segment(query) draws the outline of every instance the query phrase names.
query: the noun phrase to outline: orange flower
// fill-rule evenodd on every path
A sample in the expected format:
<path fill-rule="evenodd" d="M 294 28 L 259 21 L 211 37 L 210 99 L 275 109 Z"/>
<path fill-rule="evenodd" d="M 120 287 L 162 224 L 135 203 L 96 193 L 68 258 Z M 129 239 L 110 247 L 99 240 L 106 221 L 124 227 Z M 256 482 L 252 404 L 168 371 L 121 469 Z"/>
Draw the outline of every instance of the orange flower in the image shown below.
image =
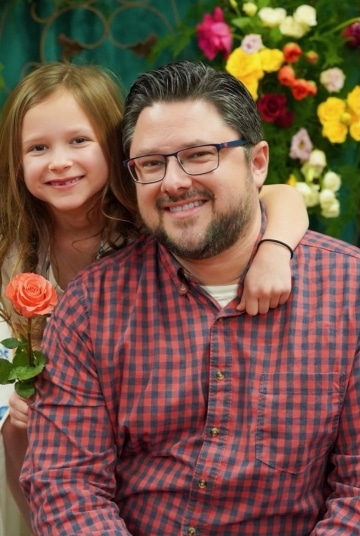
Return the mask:
<path fill-rule="evenodd" d="M 315 82 L 313 81 L 307 81 L 308 94 L 311 96 L 315 96 L 317 93 L 317 86 Z"/>
<path fill-rule="evenodd" d="M 317 90 L 316 85 L 314 82 L 310 82 L 306 80 L 302 79 L 296 79 L 292 85 L 291 88 L 293 96 L 296 100 L 302 100 L 310 95 L 315 95 Z"/>
<path fill-rule="evenodd" d="M 302 50 L 298 44 L 293 42 L 291 43 L 287 43 L 283 48 L 284 56 L 286 64 L 287 63 L 292 63 L 297 62 L 300 57 L 302 54 Z"/>
<path fill-rule="evenodd" d="M 57 297 L 56 292 L 49 281 L 40 275 L 32 273 L 21 273 L 16 275 L 13 279 L 7 286 L 5 290 L 5 295 L 11 302 L 14 308 L 18 313 L 27 318 L 31 318 L 38 315 L 43 315 L 50 314 L 57 303 Z"/>
<path fill-rule="evenodd" d="M 284 65 L 279 71 L 277 76 L 280 83 L 285 86 L 292 86 L 295 80 L 295 73 L 292 67 L 288 65 Z"/>
<path fill-rule="evenodd" d="M 308 62 L 308 63 L 313 64 L 317 63 L 319 57 L 318 53 L 312 50 L 306 53 L 306 58 Z"/>

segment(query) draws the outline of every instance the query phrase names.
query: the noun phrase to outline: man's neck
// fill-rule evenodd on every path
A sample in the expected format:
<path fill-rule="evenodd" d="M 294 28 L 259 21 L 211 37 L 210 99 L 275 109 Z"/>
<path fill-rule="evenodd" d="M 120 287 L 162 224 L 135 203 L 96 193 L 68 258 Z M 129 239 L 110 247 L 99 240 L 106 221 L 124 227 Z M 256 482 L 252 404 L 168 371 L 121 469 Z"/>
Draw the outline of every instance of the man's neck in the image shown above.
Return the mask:
<path fill-rule="evenodd" d="M 176 257 L 179 263 L 203 285 L 224 285 L 233 284 L 238 282 L 252 255 L 254 246 L 260 230 L 258 225 L 252 231 L 247 234 L 246 238 L 240 240 L 230 248 L 215 256 L 205 259 L 196 260 L 192 259 L 187 259 Z"/>

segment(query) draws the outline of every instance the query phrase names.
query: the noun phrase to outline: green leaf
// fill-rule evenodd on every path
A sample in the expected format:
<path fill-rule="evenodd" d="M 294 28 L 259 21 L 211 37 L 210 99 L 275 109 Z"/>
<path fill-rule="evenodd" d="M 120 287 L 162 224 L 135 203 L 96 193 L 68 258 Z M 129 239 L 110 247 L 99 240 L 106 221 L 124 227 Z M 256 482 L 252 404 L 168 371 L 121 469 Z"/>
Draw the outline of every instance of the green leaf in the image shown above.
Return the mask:
<path fill-rule="evenodd" d="M 251 25 L 251 22 L 249 18 L 247 17 L 240 17 L 232 19 L 231 23 L 237 28 L 244 30 L 245 29 Z"/>
<path fill-rule="evenodd" d="M 44 363 L 40 363 L 35 366 L 17 366 L 13 368 L 10 377 L 16 379 L 23 380 L 27 380 L 35 377 L 40 373 L 41 373 L 44 368 Z"/>
<path fill-rule="evenodd" d="M 18 367 L 19 366 L 30 366 L 29 363 L 29 359 L 27 349 L 22 348 L 24 347 L 19 347 L 16 351 L 14 356 L 13 358 L 13 362 L 14 366 Z"/>
<path fill-rule="evenodd" d="M 3 346 L 9 349 L 13 349 L 18 347 L 21 343 L 17 338 L 8 338 L 3 340 L 2 339 L 1 343 Z"/>
<path fill-rule="evenodd" d="M 33 354 L 34 354 L 35 361 L 35 365 L 37 366 L 41 366 L 40 365 L 44 367 L 46 363 L 46 356 L 40 351 L 34 350 Z"/>
<path fill-rule="evenodd" d="M 9 377 L 11 372 L 13 368 L 13 364 L 6 359 L 0 358 L 0 384 L 4 384 L 11 383 L 13 382 L 9 382 Z"/>
<path fill-rule="evenodd" d="M 23 398 L 29 398 L 35 394 L 35 389 L 34 385 L 32 381 L 20 381 L 15 383 L 15 390 L 18 395 Z"/>

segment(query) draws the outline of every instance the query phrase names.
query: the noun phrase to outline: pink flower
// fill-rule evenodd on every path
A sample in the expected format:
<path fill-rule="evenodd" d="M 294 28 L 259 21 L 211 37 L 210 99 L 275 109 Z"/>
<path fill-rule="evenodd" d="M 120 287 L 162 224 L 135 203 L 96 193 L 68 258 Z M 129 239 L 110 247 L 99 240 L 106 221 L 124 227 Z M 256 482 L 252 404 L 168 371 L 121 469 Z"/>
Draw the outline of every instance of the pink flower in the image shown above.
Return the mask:
<path fill-rule="evenodd" d="M 311 152 L 313 148 L 313 145 L 306 129 L 302 127 L 292 138 L 291 142 L 290 157 L 296 159 L 298 159 L 303 162 L 307 161 L 309 159 Z"/>
<path fill-rule="evenodd" d="M 320 81 L 323 86 L 330 92 L 339 92 L 344 85 L 345 77 L 344 72 L 340 69 L 335 67 L 321 72 L 320 77 Z"/>
<path fill-rule="evenodd" d="M 233 41 L 230 28 L 224 21 L 223 13 L 221 8 L 217 7 L 214 10 L 214 15 L 212 16 L 208 13 L 205 14 L 202 23 L 196 26 L 199 47 L 208 59 L 213 60 L 217 54 L 221 51 L 226 59 L 231 51 Z"/>
<path fill-rule="evenodd" d="M 249 54 L 256 52 L 262 48 L 263 48 L 263 44 L 261 36 L 258 34 L 247 34 L 243 39 L 241 43 L 241 47 L 243 51 Z"/>

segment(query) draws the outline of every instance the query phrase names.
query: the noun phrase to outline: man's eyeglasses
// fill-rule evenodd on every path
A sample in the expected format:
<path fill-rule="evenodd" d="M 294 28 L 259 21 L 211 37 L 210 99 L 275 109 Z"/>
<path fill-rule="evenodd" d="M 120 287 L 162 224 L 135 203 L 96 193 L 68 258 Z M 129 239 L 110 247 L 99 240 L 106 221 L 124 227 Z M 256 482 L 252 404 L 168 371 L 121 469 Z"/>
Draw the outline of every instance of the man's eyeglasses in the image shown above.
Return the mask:
<path fill-rule="evenodd" d="M 180 150 L 173 153 L 165 154 L 153 154 L 140 156 L 128 159 L 123 162 L 124 167 L 127 167 L 134 181 L 138 183 L 149 184 L 159 182 L 163 180 L 166 174 L 168 158 L 174 156 L 182 169 L 186 174 L 195 176 L 209 173 L 215 170 L 219 167 L 219 151 L 226 148 L 239 147 L 244 146 L 248 144 L 247 140 L 243 139 L 236 140 L 222 143 L 201 145 Z"/>

